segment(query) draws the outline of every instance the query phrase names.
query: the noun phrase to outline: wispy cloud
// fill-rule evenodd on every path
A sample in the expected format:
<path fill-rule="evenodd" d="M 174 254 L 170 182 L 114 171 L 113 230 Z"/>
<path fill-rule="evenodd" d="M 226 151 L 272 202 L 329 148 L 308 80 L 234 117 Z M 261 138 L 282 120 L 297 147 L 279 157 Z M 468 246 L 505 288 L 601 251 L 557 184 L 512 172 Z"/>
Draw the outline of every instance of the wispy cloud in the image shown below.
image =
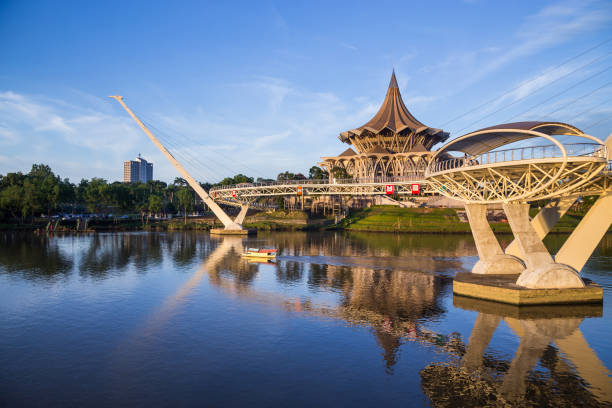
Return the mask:
<path fill-rule="evenodd" d="M 5 158 L 0 166 L 0 173 L 19 170 L 27 171 L 32 163 L 42 162 L 51 165 L 54 170 L 74 181 L 80 178 L 102 177 L 113 180 L 121 179 L 122 173 L 122 162 L 130 158 L 147 139 L 133 124 L 128 117 L 117 116 L 91 109 L 84 108 L 60 101 L 41 96 L 27 95 L 10 91 L 0 92 L 0 139 L 5 145 Z"/>
<path fill-rule="evenodd" d="M 580 34 L 599 29 L 612 22 L 612 13 L 609 4 L 584 1 L 564 1 L 543 8 L 537 12 L 526 17 L 522 22 L 518 22 L 515 29 L 504 43 L 490 44 L 479 49 L 470 51 L 460 50 L 447 56 L 446 59 L 437 64 L 427 65 L 422 68 L 423 72 L 441 75 L 445 72 L 451 72 L 462 80 L 456 81 L 451 92 L 458 92 L 478 82 L 487 76 L 519 60 L 526 60 L 548 49 L 564 43 L 574 38 Z"/>
<path fill-rule="evenodd" d="M 344 42 L 340 42 L 339 45 L 344 48 L 348 49 L 352 51 L 357 51 L 358 49 L 357 47 L 351 44 Z"/>

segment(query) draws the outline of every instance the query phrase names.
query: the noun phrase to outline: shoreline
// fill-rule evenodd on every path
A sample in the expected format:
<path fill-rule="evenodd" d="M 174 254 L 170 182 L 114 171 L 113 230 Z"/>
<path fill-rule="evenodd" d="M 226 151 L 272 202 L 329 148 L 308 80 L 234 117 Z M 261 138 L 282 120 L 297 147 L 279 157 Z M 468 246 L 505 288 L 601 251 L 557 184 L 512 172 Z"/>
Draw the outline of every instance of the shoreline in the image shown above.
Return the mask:
<path fill-rule="evenodd" d="M 265 213 L 259 213 L 248 216 L 243 224 L 245 228 L 261 231 L 345 231 L 405 234 L 471 234 L 470 224 L 460 216 L 461 210 L 446 208 L 402 208 L 391 206 L 373 206 L 368 208 L 353 210 L 336 224 L 331 217 L 314 217 L 305 212 L 283 210 Z M 180 217 L 169 220 L 150 220 L 145 225 L 139 220 L 98 219 L 90 221 L 86 229 L 76 229 L 76 223 L 71 220 L 60 221 L 54 229 L 47 230 L 48 220 L 40 221 L 30 224 L 8 223 L 0 224 L 0 231 L 18 231 L 42 233 L 81 233 L 145 231 L 206 231 L 223 226 L 210 217 L 190 218 L 186 224 Z M 567 213 L 561 219 L 549 234 L 571 234 L 584 216 L 578 213 Z M 496 215 L 489 222 L 494 234 L 513 234 L 504 216 Z M 533 209 L 533 217 L 538 209 Z M 611 227 L 608 232 L 612 232 Z"/>

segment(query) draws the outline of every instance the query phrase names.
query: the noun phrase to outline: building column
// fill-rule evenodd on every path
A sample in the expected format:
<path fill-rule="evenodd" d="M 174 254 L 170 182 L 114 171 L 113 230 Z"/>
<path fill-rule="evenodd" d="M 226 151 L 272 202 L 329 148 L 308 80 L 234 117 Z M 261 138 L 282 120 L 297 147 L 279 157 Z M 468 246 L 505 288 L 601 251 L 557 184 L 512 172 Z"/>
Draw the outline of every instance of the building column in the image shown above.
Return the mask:
<path fill-rule="evenodd" d="M 526 267 L 519 277 L 516 284 L 528 288 L 551 288 L 555 289 L 566 288 L 577 288 L 585 286 L 582 280 L 574 269 L 569 266 L 555 263 L 531 223 L 529 216 L 529 203 L 509 202 L 502 204 Z"/>
<path fill-rule="evenodd" d="M 521 260 L 513 256 L 504 254 L 502 249 L 489 224 L 486 218 L 486 214 L 487 208 L 486 204 L 465 204 L 466 212 L 478 253 L 480 258 L 472 270 L 472 273 L 483 274 L 520 274 L 524 269 L 524 265 Z"/>

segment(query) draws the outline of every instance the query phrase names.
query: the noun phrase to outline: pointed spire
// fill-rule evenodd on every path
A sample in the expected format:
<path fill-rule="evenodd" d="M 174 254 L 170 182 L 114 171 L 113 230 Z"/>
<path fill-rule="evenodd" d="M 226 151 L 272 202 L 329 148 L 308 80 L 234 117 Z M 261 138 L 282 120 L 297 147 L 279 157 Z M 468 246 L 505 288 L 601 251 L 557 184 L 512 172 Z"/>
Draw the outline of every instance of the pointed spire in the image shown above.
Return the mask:
<path fill-rule="evenodd" d="M 393 69 L 389 85 L 383 102 L 377 113 L 365 124 L 357 128 L 341 133 L 339 137 L 341 141 L 351 144 L 351 137 L 360 137 L 367 131 L 366 137 L 370 137 L 373 135 L 378 135 L 385 129 L 398 134 L 403 131 L 402 137 L 407 137 L 405 129 L 409 129 L 415 134 L 422 134 L 424 138 L 417 147 L 412 143 L 408 143 L 403 146 L 401 151 L 410 151 L 414 147 L 420 152 L 423 148 L 426 152 L 436 143 L 448 139 L 448 133 L 442 131 L 442 130 L 430 128 L 419 121 L 410 113 L 403 102 L 397 81 L 394 69 Z M 359 153 L 365 153 L 359 148 L 357 148 Z"/>
<path fill-rule="evenodd" d="M 396 78 L 395 73 L 393 68 L 391 79 L 389 84 L 389 88 L 394 88 L 399 89 Z"/>

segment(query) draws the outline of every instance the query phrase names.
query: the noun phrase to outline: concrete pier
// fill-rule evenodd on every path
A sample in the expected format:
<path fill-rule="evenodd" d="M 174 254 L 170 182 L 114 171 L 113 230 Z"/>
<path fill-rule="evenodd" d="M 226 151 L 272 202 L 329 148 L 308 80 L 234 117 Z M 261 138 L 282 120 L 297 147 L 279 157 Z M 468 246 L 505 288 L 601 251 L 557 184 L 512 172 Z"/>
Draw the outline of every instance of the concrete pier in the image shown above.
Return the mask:
<path fill-rule="evenodd" d="M 219 228 L 214 228 L 210 230 L 210 234 L 221 235 L 243 235 L 256 234 L 256 230 L 240 229 L 235 230 Z"/>
<path fill-rule="evenodd" d="M 506 214 L 526 268 L 521 274 L 516 282 L 517 285 L 527 288 L 540 289 L 552 288 L 556 289 L 571 288 L 581 288 L 586 287 L 577 271 L 567 265 L 555 263 L 533 226 L 529 217 L 529 203 L 509 202 L 502 205 Z"/>
<path fill-rule="evenodd" d="M 466 212 L 480 259 L 474 267 L 471 273 L 482 274 L 517 274 L 523 271 L 525 266 L 521 260 L 514 256 L 505 254 L 502 249 L 489 224 L 486 217 L 487 208 L 486 204 L 480 204 L 470 203 L 465 205 Z"/>
<path fill-rule="evenodd" d="M 454 294 L 480 299 L 484 299 L 514 305 L 543 305 L 589 303 L 601 303 L 603 299 L 603 289 L 593 282 L 587 281 L 584 287 L 578 288 L 564 288 L 560 289 L 548 288 L 530 289 L 517 284 L 518 275 L 482 275 L 470 273 L 458 273 L 453 282 L 453 290 Z"/>

